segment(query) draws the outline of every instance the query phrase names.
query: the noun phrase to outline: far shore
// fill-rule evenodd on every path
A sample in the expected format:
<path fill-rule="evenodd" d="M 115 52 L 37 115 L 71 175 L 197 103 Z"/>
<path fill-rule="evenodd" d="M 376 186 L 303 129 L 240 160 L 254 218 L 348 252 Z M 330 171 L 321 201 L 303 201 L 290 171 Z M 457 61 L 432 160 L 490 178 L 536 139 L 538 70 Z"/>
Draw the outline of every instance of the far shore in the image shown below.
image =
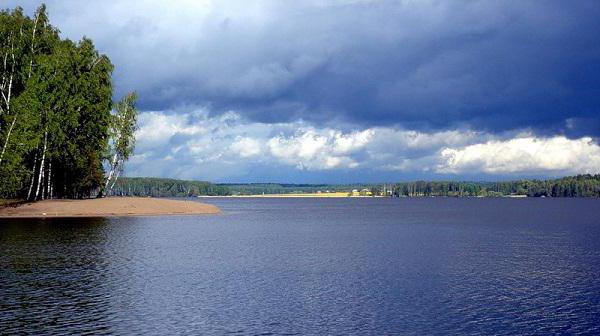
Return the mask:
<path fill-rule="evenodd" d="M 296 193 L 274 194 L 262 194 L 240 195 L 214 196 L 206 196 L 202 195 L 197 197 L 201 198 L 206 197 L 222 197 L 245 198 L 362 198 L 385 197 L 383 196 L 374 196 L 354 195 L 350 196 L 348 192 L 332 192 L 328 193 Z"/>
<path fill-rule="evenodd" d="M 200 195 L 195 197 L 202 198 L 390 198 L 393 196 L 387 196 L 377 195 L 373 196 L 369 195 L 351 195 L 347 192 L 334 192 L 330 193 L 296 193 L 274 194 L 261 194 L 239 195 L 229 195 L 219 196 Z M 527 195 L 514 195 L 492 196 L 440 196 L 436 195 L 426 196 L 405 196 L 403 195 L 398 198 L 440 198 L 438 197 L 447 198 L 527 198 Z"/>
<path fill-rule="evenodd" d="M 103 217 L 126 216 L 154 216 L 177 215 L 193 215 L 216 214 L 220 212 L 219 208 L 212 205 L 186 200 L 178 200 L 159 198 L 125 197 L 107 197 L 96 199 L 66 200 L 67 199 L 46 200 L 28 203 L 15 203 L 0 207 L 0 218 L 37 218 L 60 217 Z"/>

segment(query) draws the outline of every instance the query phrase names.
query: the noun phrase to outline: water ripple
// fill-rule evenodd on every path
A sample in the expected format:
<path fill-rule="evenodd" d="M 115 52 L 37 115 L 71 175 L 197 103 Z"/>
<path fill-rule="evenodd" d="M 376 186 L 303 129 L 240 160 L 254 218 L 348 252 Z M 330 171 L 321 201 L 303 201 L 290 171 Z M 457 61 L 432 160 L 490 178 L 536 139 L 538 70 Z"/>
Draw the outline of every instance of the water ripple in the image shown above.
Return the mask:
<path fill-rule="evenodd" d="M 600 334 L 600 222 L 588 213 L 600 205 L 600 200 L 516 200 L 442 199 L 405 200 L 391 199 L 338 200 L 282 199 L 209 199 L 223 208 L 225 215 L 209 217 L 161 217 L 97 219 L 3 220 L 0 224 L 0 334 L 98 335 L 109 334 L 348 335 L 429 335 Z"/>

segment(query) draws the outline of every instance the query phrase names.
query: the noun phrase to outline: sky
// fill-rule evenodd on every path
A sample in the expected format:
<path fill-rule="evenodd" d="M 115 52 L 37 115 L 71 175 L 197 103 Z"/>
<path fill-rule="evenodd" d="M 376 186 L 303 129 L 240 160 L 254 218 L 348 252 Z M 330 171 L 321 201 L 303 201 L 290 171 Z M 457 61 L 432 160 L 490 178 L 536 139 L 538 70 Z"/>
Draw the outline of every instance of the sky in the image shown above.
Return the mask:
<path fill-rule="evenodd" d="M 135 89 L 139 94 L 139 125 L 135 154 L 126 165 L 127 176 L 150 176 L 230 182 L 341 183 L 402 181 L 418 179 L 491 180 L 557 176 L 600 172 L 600 1 L 467 1 L 305 0 L 301 1 L 257 0 L 86 1 L 74 0 L 46 0 L 51 22 L 67 38 L 78 40 L 87 35 L 114 64 L 115 100 Z M 9 1 L 5 8 L 22 7 L 31 15 L 39 1 Z"/>

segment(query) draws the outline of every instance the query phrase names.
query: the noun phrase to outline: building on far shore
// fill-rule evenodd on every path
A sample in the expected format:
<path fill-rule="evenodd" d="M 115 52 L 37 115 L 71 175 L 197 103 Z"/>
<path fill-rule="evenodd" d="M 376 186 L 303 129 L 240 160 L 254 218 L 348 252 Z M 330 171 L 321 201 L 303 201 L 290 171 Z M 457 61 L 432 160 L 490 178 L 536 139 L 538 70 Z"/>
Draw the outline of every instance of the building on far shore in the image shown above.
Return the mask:
<path fill-rule="evenodd" d="M 373 195 L 372 191 L 366 188 L 359 190 L 358 189 L 354 189 L 350 192 L 348 194 L 349 197 L 371 196 L 373 196 Z"/>

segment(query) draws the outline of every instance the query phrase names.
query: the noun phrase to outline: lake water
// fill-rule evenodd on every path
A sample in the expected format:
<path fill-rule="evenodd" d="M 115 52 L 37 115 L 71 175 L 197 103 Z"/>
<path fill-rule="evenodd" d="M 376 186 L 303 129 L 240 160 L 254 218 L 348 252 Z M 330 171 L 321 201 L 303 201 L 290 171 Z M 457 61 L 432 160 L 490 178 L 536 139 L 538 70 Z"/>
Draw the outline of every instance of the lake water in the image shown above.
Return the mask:
<path fill-rule="evenodd" d="M 552 334 L 600 334 L 600 199 L 469 199 L 439 198 L 407 199 L 238 199 L 212 198 L 201 200 L 220 206 L 225 213 L 216 216 L 22 220 L 0 220 L 0 334 L 22 333 L 41 334 L 178 334 L 347 335 Z"/>

